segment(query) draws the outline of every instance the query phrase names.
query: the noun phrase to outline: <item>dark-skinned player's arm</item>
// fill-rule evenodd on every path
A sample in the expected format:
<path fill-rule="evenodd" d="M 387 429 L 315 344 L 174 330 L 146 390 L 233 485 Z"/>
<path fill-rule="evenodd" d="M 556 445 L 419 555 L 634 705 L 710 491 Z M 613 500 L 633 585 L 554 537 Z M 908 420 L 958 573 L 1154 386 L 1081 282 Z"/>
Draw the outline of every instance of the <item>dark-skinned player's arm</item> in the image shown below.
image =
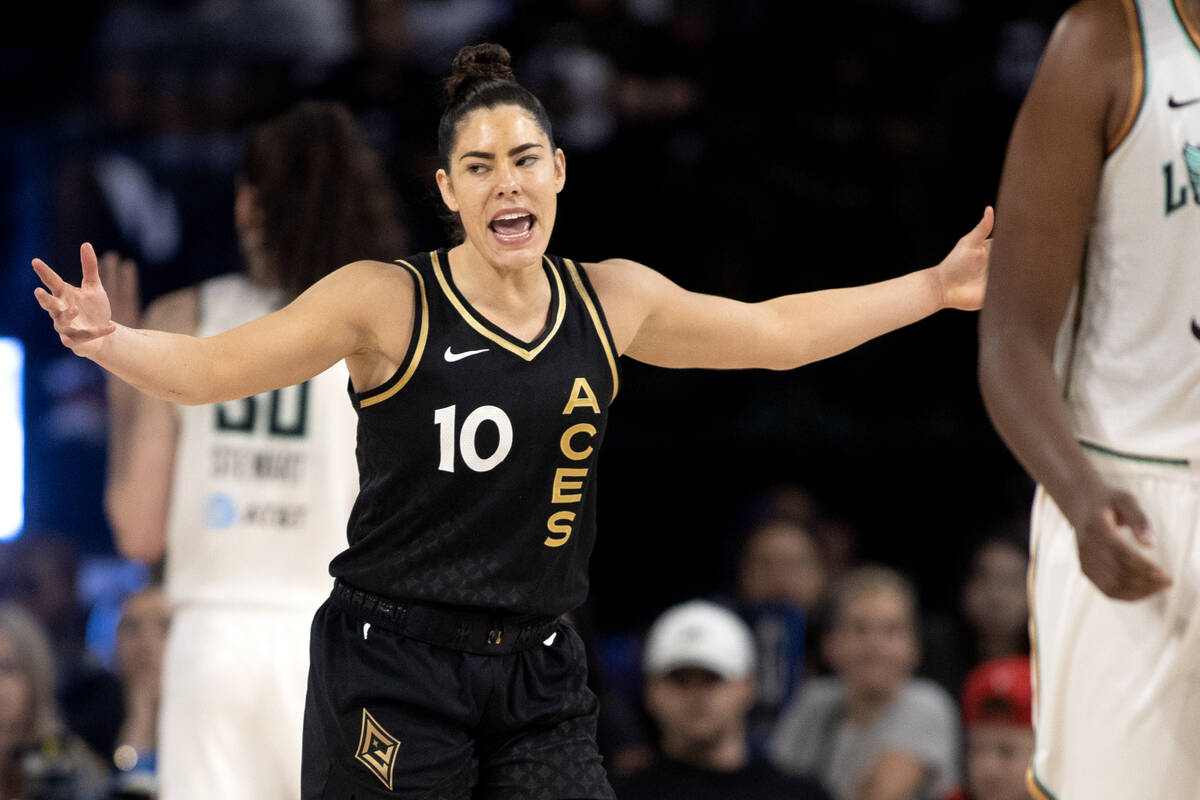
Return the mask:
<path fill-rule="evenodd" d="M 998 197 L 996 242 L 993 249 L 986 303 L 980 318 L 979 380 L 986 408 L 998 432 L 1028 473 L 1046 489 L 1075 529 L 1082 570 L 1100 590 L 1112 597 L 1133 601 L 1166 587 L 1170 579 L 1119 531 L 1127 525 L 1143 545 L 1150 543 L 1147 518 L 1132 495 L 1109 486 L 1088 460 L 1075 437 L 1053 364 L 1055 338 L 1081 270 L 1088 230 L 1093 220 L 1103 164 L 1110 145 L 1128 122 L 1134 65 L 1128 25 L 1120 0 L 1088 0 L 1067 11 L 1053 33 L 1011 134 Z"/>

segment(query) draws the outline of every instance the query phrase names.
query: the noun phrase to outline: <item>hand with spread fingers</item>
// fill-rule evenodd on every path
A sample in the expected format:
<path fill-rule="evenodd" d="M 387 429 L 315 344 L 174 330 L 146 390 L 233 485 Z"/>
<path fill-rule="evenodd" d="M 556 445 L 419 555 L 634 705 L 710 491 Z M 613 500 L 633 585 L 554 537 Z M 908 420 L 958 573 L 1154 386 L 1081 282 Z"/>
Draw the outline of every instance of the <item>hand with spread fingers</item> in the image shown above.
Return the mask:
<path fill-rule="evenodd" d="M 98 260 L 91 244 L 85 243 L 81 247 L 82 283 L 78 288 L 66 282 L 42 260 L 35 258 L 31 264 L 46 288 L 35 288 L 35 296 L 39 304 L 50 316 L 63 344 L 79 356 L 90 357 L 98 353 L 103 345 L 104 337 L 116 330 L 108 296 L 100 280 Z"/>

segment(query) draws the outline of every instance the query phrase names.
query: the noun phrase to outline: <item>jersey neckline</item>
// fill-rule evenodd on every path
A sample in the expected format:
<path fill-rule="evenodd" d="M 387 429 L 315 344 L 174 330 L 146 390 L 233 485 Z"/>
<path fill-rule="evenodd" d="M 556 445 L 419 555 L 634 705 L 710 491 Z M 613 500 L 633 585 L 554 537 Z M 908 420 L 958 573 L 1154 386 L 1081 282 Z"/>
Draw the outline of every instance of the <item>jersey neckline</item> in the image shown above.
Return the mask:
<path fill-rule="evenodd" d="M 449 265 L 448 250 L 444 248 L 429 252 L 434 274 L 445 296 L 469 325 L 487 339 L 527 361 L 532 361 L 547 345 L 561 327 L 566 308 L 564 284 L 557 268 L 548 256 L 542 255 L 543 267 L 551 288 L 551 301 L 548 314 L 548 323 L 540 335 L 529 341 L 523 341 L 492 322 L 474 308 L 460 291 L 454 282 Z"/>

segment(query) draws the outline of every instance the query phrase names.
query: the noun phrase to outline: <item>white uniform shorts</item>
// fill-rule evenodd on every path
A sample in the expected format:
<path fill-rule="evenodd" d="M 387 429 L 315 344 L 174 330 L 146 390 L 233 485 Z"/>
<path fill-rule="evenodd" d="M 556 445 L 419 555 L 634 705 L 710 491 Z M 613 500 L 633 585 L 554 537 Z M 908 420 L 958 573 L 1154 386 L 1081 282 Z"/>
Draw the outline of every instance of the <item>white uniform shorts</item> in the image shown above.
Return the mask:
<path fill-rule="evenodd" d="M 303 714 L 306 691 L 311 614 L 298 612 L 197 609 L 184 607 L 172 619 L 165 655 L 161 706 L 159 756 L 160 800 L 294 800 L 300 796 Z"/>
<path fill-rule="evenodd" d="M 1038 487 L 1032 517 L 1030 585 L 1036 746 L 1029 782 L 1033 796 L 1058 800 L 1103 800 L 1107 798 L 1144 798 L 1156 800 L 1197 800 L 1200 796 L 1200 508 L 1200 473 L 1197 468 L 1092 454 L 1093 462 L 1111 484 L 1131 492 L 1148 516 L 1156 543 L 1147 553 L 1174 579 L 1172 587 L 1135 603 L 1108 599 L 1084 576 L 1080 568 L 1073 530 L 1048 494 Z"/>

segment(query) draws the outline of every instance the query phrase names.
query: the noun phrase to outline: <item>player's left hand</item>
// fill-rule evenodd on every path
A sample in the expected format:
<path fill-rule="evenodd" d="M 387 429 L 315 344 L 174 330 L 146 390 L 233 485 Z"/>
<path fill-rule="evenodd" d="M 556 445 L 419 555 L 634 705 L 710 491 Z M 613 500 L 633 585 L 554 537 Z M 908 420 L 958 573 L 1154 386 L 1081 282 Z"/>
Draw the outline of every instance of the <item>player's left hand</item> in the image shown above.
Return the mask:
<path fill-rule="evenodd" d="M 952 250 L 934 269 L 941 287 L 943 307 L 964 310 L 978 310 L 983 305 L 987 281 L 988 264 L 992 242 L 989 238 L 994 222 L 994 214 L 992 206 L 987 206 L 979 223 L 958 241 Z"/>

